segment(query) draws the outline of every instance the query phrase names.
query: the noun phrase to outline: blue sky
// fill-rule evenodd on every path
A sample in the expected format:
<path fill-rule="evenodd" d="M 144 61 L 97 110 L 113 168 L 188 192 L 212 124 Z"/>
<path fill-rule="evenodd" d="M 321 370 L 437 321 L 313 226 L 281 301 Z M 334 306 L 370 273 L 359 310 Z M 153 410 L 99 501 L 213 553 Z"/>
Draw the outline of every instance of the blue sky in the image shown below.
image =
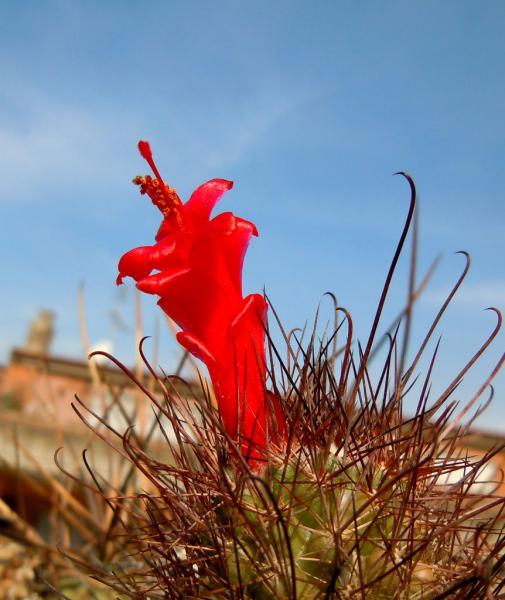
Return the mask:
<path fill-rule="evenodd" d="M 235 186 L 219 207 L 256 222 L 261 234 L 248 251 L 244 278 L 247 291 L 266 289 L 287 327 L 301 325 L 312 316 L 325 291 L 332 291 L 353 314 L 358 334 L 365 335 L 408 205 L 408 187 L 391 173 L 406 169 L 416 178 L 420 196 L 420 272 L 441 252 L 443 261 L 417 311 L 414 338 L 420 336 L 464 263 L 454 252 L 464 248 L 473 256 L 472 270 L 463 289 L 441 325 L 442 351 L 433 386 L 441 390 L 491 331 L 495 318 L 481 309 L 491 305 L 505 308 L 505 211 L 502 179 L 505 153 L 504 2 L 496 1 L 329 2 L 325 1 L 104 2 L 4 2 L 0 4 L 0 138 L 2 293 L 0 360 L 5 361 L 12 346 L 22 344 L 28 322 L 40 307 L 57 311 L 56 353 L 82 357 L 76 306 L 77 288 L 84 281 L 91 341 L 112 340 L 118 357 L 130 363 L 134 354 L 132 285 L 121 291 L 114 287 L 117 260 L 125 250 L 151 242 L 160 217 L 130 183 L 132 176 L 148 172 L 136 150 L 137 139 L 150 139 L 162 174 L 186 198 L 199 183 L 216 176 L 235 180 Z M 463 402 L 487 375 L 503 351 L 503 334 L 456 396 Z M 496 401 L 480 421 L 481 426 L 505 431 L 505 377 L 496 379 Z M 402 262 L 386 312 L 386 322 L 401 308 L 405 295 L 405 267 Z M 161 363 L 170 371 L 179 353 L 161 321 Z M 151 297 L 142 298 L 145 333 L 152 334 L 160 317 Z M 323 316 L 330 316 L 330 306 L 323 300 Z M 124 329 L 110 315 L 112 310 L 123 321 Z"/>

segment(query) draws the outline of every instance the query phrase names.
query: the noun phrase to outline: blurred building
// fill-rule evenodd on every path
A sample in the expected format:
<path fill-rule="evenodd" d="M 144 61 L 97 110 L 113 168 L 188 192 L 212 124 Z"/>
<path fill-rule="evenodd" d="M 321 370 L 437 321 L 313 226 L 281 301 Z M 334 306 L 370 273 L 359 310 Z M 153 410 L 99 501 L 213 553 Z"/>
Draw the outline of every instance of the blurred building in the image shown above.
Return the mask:
<path fill-rule="evenodd" d="M 82 360 L 53 355 L 51 349 L 54 333 L 54 314 L 45 310 L 40 312 L 30 325 L 23 346 L 12 349 L 7 364 L 0 367 L 0 499 L 32 522 L 39 522 L 51 502 L 51 491 L 46 484 L 51 478 L 60 479 L 64 477 L 55 462 L 54 453 L 60 447 L 78 463 L 84 448 L 94 455 L 95 463 L 111 463 L 110 450 L 84 424 L 72 407 L 73 402 L 78 406 L 88 422 L 95 425 L 99 422 L 76 402 L 76 396 L 97 414 L 107 413 L 107 420 L 121 435 L 137 420 L 139 391 L 133 380 L 123 370 L 99 360 Z M 140 393 L 140 399 L 147 429 L 155 419 L 150 401 Z M 153 378 L 141 372 L 142 383 L 148 388 L 153 386 Z M 152 438 L 155 445 L 162 436 L 157 428 Z"/>
<path fill-rule="evenodd" d="M 71 404 L 76 396 L 92 405 L 96 403 L 97 395 L 102 395 L 105 388 L 109 394 L 112 390 L 123 398 L 131 396 L 135 386 L 131 378 L 122 370 L 99 359 L 91 360 L 82 360 L 53 355 L 51 349 L 54 333 L 54 314 L 47 310 L 41 310 L 29 326 L 24 346 L 12 349 L 8 364 L 0 369 L 0 406 L 3 412 L 12 410 L 27 418 L 32 418 L 36 424 L 48 423 L 54 426 L 70 427 L 76 423 L 76 416 Z"/>

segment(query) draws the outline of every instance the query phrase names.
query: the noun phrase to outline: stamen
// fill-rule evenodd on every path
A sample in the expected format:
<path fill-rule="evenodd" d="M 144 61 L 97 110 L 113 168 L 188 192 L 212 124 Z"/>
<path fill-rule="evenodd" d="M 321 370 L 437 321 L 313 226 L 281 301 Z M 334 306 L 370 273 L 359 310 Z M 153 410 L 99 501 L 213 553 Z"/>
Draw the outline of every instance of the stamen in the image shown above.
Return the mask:
<path fill-rule="evenodd" d="M 154 162 L 149 142 L 141 140 L 138 143 L 139 150 L 142 156 L 148 163 L 157 179 L 153 179 L 149 176 L 141 177 L 135 177 L 133 183 L 140 186 L 141 193 L 149 196 L 154 204 L 160 209 L 165 218 L 175 217 L 176 222 L 179 227 L 182 226 L 182 217 L 181 213 L 182 203 L 175 189 L 170 188 L 163 180 Z"/>

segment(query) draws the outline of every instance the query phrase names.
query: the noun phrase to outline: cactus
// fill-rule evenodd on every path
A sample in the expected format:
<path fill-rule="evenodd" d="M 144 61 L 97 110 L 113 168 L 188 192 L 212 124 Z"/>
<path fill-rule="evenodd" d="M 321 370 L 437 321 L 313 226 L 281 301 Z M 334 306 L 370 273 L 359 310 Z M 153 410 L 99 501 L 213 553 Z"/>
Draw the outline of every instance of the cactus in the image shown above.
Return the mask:
<path fill-rule="evenodd" d="M 265 322 L 267 373 L 264 391 L 255 393 L 283 426 L 270 438 L 266 426 L 255 449 L 248 451 L 253 437 L 247 435 L 246 452 L 238 430 L 222 417 L 223 397 L 218 410 L 204 381 L 200 395 L 188 384 L 186 395 L 175 389 L 174 378 L 158 375 L 139 350 L 155 382 L 148 388 L 113 357 L 108 357 L 127 372 L 152 405 L 157 418 L 146 440 L 132 430 L 116 431 L 108 423 L 109 443 L 130 461 L 143 486 L 142 494 L 124 486 L 115 487 L 87 464 L 98 494 L 104 497 L 112 514 L 109 538 L 122 548 L 115 560 L 87 563 L 87 572 L 126 598 L 189 598 L 259 600 L 372 599 L 501 598 L 505 593 L 505 537 L 503 527 L 504 498 L 496 494 L 501 478 L 489 482 L 485 492 L 477 484 L 499 447 L 478 458 L 464 450 L 464 438 L 479 410 L 465 420 L 502 365 L 504 356 L 461 411 L 452 397 L 456 388 L 495 338 L 501 326 L 501 316 L 489 337 L 437 398 L 430 397 L 431 376 L 439 348 L 431 340 L 448 305 L 470 268 L 468 255 L 463 272 L 408 363 L 407 354 L 414 305 L 431 273 L 418 285 L 414 278 L 416 249 L 413 243 L 407 306 L 380 339 L 377 335 L 390 285 L 413 219 L 416 195 L 413 179 L 402 173 L 411 188 L 410 206 L 365 345 L 354 345 L 352 316 L 334 300 L 335 323 L 318 337 L 316 324 L 308 340 L 294 332 L 286 334 L 278 322 L 287 346 L 283 353 L 273 341 L 269 327 Z M 416 394 L 417 406 L 414 415 L 404 416 L 405 398 Z M 421 359 L 429 353 L 427 373 L 418 372 Z M 88 425 L 84 403 L 74 408 Z M 164 443 L 148 443 L 155 428 Z"/>

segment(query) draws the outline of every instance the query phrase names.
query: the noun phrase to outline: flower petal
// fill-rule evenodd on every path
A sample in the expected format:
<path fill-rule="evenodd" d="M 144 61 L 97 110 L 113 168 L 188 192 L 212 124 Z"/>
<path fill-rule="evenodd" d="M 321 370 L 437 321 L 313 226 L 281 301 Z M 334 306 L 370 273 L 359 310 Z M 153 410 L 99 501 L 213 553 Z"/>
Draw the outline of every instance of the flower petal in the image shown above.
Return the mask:
<path fill-rule="evenodd" d="M 150 294 L 154 294 L 162 296 L 166 294 L 170 291 L 174 284 L 187 274 L 190 270 L 190 268 L 175 268 L 177 269 L 168 270 L 146 277 L 138 281 L 136 286 L 139 290 Z"/>
<path fill-rule="evenodd" d="M 266 314 L 268 306 L 263 296 L 256 294 L 251 294 L 244 299 L 242 308 L 239 314 L 236 316 L 231 325 L 232 333 L 235 335 L 241 335 L 245 332 L 250 332 L 250 327 L 252 324 L 256 324 L 255 330 L 257 327 L 264 335 L 264 331 L 263 327 L 266 320 Z"/>
<path fill-rule="evenodd" d="M 138 284 L 142 283 L 143 287 L 138 289 L 153 290 L 149 293 L 155 293 L 161 295 L 158 304 L 182 329 L 198 337 L 216 356 L 222 353 L 227 345 L 229 325 L 238 308 L 238 299 L 226 295 L 214 273 L 203 270 L 190 268 L 176 276 L 170 275 L 166 278 L 159 274 L 159 284 L 150 285 L 149 281 L 152 277 L 147 278 Z"/>
<path fill-rule="evenodd" d="M 222 179 L 212 179 L 199 187 L 195 190 L 188 201 L 184 206 L 184 213 L 192 222 L 196 226 L 201 225 L 203 222 L 208 221 L 212 210 L 224 193 L 233 187 L 233 182 Z"/>
<path fill-rule="evenodd" d="M 248 221 L 235 217 L 232 213 L 228 212 L 219 215 L 211 220 L 205 230 L 205 236 L 202 232 L 193 245 L 190 255 L 190 261 L 193 266 L 203 270 L 215 273 L 225 295 L 242 300 L 242 271 L 245 254 L 250 240 L 253 235 L 257 235 L 256 227 Z"/>
<path fill-rule="evenodd" d="M 176 336 L 178 342 L 197 358 L 203 361 L 209 369 L 213 369 L 216 364 L 216 359 L 203 342 L 197 337 L 187 332 L 179 332 Z"/>
<path fill-rule="evenodd" d="M 242 309 L 232 323 L 231 328 L 232 344 L 235 352 L 234 361 L 236 366 L 238 378 L 238 387 L 240 391 L 239 406 L 241 411 L 238 418 L 239 434 L 245 442 L 243 446 L 243 452 L 252 456 L 257 456 L 255 449 L 266 447 L 268 425 L 266 417 L 265 396 L 265 377 L 266 371 L 264 347 L 266 314 L 268 306 L 263 297 L 258 294 L 252 294 L 244 299 Z"/>
<path fill-rule="evenodd" d="M 117 285 L 122 283 L 123 278 L 127 276 L 131 277 L 137 281 L 149 275 L 153 268 L 151 260 L 153 250 L 153 246 L 144 246 L 130 250 L 122 256 L 118 264 L 119 275 L 116 280 Z"/>
<path fill-rule="evenodd" d="M 160 225 L 155 237 L 156 242 L 160 242 L 166 238 L 173 235 L 178 233 L 179 230 L 173 219 L 168 218 L 164 218 Z M 184 210 L 184 206 L 181 207 L 182 213 Z"/>

